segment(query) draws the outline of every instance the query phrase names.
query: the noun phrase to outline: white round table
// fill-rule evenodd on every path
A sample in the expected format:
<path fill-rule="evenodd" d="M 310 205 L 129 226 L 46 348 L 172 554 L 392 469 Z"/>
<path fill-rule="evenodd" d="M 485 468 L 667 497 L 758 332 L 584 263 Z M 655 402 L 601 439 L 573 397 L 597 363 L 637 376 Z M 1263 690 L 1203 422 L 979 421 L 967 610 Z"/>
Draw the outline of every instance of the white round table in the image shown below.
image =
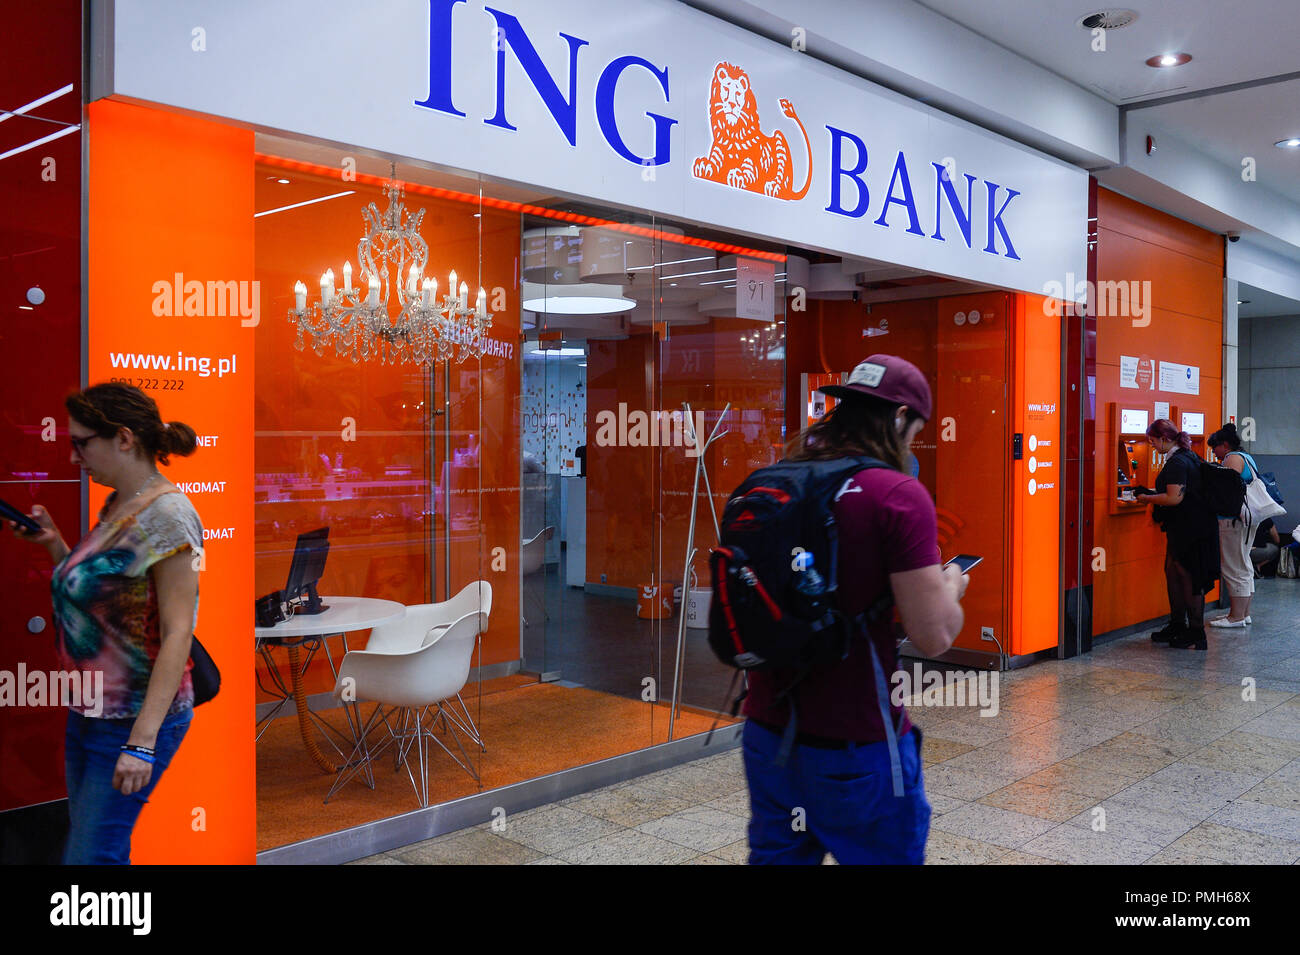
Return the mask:
<path fill-rule="evenodd" d="M 322 596 L 321 601 L 328 609 L 318 614 L 298 614 L 271 627 L 255 627 L 255 637 L 259 640 L 266 638 L 289 638 L 342 633 L 371 628 L 400 620 L 405 614 L 405 606 L 399 602 L 375 598 L 336 596 Z"/>
<path fill-rule="evenodd" d="M 262 655 L 275 690 L 262 686 L 267 692 L 278 693 L 279 701 L 270 713 L 257 722 L 256 739 L 260 738 L 283 707 L 293 698 L 309 754 L 322 770 L 329 772 L 337 770 L 323 755 L 311 740 L 308 730 L 309 721 L 314 721 L 324 730 L 327 742 L 347 761 L 347 756 L 330 737 L 330 732 L 346 743 L 348 739 L 306 706 L 301 680 L 317 649 L 324 646 L 332 673 L 337 681 L 338 672 L 325 637 L 341 633 L 344 638 L 344 652 L 348 651 L 346 633 L 363 630 L 400 620 L 405 616 L 405 606 L 399 602 L 375 598 L 336 596 L 322 596 L 321 601 L 328 609 L 316 614 L 297 614 L 271 627 L 255 627 L 255 650 Z M 290 679 L 286 682 L 270 650 L 278 644 L 287 647 L 289 654 Z M 356 716 L 345 702 L 344 708 L 354 744 L 357 731 Z M 306 659 L 300 661 L 301 646 L 307 647 Z"/>

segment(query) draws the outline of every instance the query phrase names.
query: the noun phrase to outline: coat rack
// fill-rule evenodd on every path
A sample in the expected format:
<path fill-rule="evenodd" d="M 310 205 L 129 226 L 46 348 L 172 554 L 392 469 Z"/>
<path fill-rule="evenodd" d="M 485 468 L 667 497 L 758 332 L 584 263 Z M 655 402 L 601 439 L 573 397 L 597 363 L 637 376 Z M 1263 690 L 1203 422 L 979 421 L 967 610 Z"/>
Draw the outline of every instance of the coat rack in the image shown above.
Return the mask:
<path fill-rule="evenodd" d="M 716 439 L 728 432 L 718 432 L 730 407 L 728 401 L 703 446 L 694 428 L 694 420 L 689 403 L 683 403 L 684 413 L 684 427 L 692 447 L 697 451 L 695 472 L 683 575 L 683 597 L 679 620 L 668 735 L 667 740 L 672 742 L 678 706 L 682 675 L 682 667 L 686 622 L 686 608 L 689 600 L 690 576 L 694 560 L 698 551 L 694 543 L 699 488 L 702 480 L 708 498 L 715 531 L 715 541 L 720 541 L 720 529 L 717 513 L 705 464 L 705 454 Z"/>

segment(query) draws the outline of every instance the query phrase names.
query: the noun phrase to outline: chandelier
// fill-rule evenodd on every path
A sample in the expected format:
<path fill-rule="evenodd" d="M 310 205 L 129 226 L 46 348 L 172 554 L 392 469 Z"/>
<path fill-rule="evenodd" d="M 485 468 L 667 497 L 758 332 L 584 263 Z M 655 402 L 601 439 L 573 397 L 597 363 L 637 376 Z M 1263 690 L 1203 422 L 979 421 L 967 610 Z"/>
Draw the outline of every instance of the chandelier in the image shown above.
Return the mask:
<path fill-rule="evenodd" d="M 295 283 L 295 307 L 288 312 L 289 323 L 297 325 L 296 348 L 303 351 L 309 334 L 314 352 L 320 356 L 332 341 L 337 356 L 350 355 L 353 364 L 378 358 L 383 363 L 429 364 L 435 361 L 481 359 L 493 319 L 486 309 L 486 292 L 480 287 L 474 309 L 468 307 L 468 286 L 451 272 L 447 292 L 439 304 L 437 279 L 423 276 L 429 252 L 419 229 L 426 210 L 410 215 L 402 205 L 403 187 L 393 179 L 383 187 L 389 204 L 382 215 L 373 201 L 362 210 L 366 230 L 356 249 L 361 272 L 358 287 L 353 286 L 351 261 L 343 265 L 343 289 L 336 289 L 332 268 L 320 276 L 320 302 L 307 305 L 307 287 L 301 280 Z"/>

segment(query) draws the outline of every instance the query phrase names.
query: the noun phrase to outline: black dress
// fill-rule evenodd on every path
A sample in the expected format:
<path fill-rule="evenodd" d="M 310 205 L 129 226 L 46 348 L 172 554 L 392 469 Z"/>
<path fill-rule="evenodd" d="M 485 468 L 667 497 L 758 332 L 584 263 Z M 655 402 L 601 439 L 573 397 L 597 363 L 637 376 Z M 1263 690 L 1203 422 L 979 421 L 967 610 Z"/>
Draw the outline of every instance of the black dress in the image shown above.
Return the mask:
<path fill-rule="evenodd" d="M 1170 484 L 1184 486 L 1184 498 L 1180 504 L 1172 506 L 1155 506 L 1153 516 L 1167 535 L 1171 555 L 1190 575 L 1199 593 L 1209 593 L 1220 577 L 1219 529 L 1216 515 L 1206 500 L 1200 475 L 1200 459 L 1190 450 L 1180 448 L 1170 455 L 1155 482 L 1156 493 L 1164 493 Z"/>

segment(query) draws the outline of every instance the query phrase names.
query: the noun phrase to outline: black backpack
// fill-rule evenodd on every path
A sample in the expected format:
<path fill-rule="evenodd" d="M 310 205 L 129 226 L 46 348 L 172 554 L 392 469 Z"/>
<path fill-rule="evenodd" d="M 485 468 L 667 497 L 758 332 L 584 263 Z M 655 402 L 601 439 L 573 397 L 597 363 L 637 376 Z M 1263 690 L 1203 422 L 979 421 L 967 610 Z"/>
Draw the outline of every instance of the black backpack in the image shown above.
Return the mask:
<path fill-rule="evenodd" d="M 1239 519 L 1246 497 L 1246 485 L 1240 473 L 1233 469 L 1206 461 L 1197 457 L 1198 461 L 1202 494 L 1208 505 L 1221 518 Z"/>
<path fill-rule="evenodd" d="M 735 491 L 725 507 L 720 524 L 720 543 L 710 554 L 712 589 L 708 643 L 720 661 L 739 670 L 794 669 L 803 674 L 818 664 L 840 660 L 847 652 L 855 621 L 847 621 L 836 605 L 838 538 L 832 507 L 835 494 L 855 472 L 889 466 L 869 456 L 821 461 L 783 461 L 752 473 Z M 795 568 L 808 552 L 825 590 L 814 597 L 800 591 L 796 584 L 802 573 Z M 873 617 L 883 613 L 892 598 L 888 592 L 870 612 Z"/>

